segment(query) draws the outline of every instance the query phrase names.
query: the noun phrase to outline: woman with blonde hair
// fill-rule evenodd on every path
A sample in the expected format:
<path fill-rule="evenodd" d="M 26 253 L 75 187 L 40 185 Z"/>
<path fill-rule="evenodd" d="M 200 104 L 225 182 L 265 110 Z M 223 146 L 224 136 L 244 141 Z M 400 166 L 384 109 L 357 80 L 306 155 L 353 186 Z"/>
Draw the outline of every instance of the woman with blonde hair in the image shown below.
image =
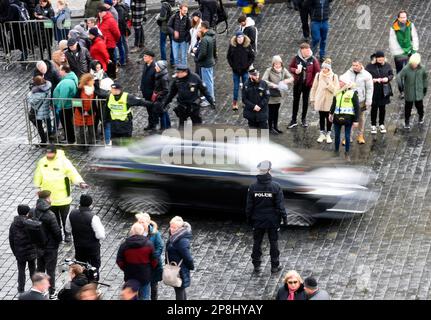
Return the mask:
<path fill-rule="evenodd" d="M 138 223 L 144 227 L 144 236 L 150 237 L 148 238 L 153 244 L 154 248 L 154 252 L 153 257 L 157 262 L 157 266 L 152 270 L 151 285 L 151 300 L 158 300 L 158 284 L 162 279 L 163 269 L 162 260 L 162 256 L 164 244 L 156 222 L 152 221 L 149 214 L 140 212 L 141 213 L 136 214 L 135 217 Z"/>
<path fill-rule="evenodd" d="M 306 294 L 304 290 L 304 282 L 302 278 L 297 271 L 293 270 L 289 270 L 286 274 L 283 280 L 283 286 L 280 287 L 277 294 L 276 300 L 306 300 Z"/>
<path fill-rule="evenodd" d="M 77 130 L 78 136 L 77 135 L 78 144 L 95 144 L 95 133 L 94 122 L 97 106 L 95 99 L 95 89 L 94 84 L 95 82 L 93 77 L 90 73 L 86 73 L 81 76 L 79 83 L 78 90 L 78 95 L 82 100 L 81 106 L 74 107 L 74 124 Z"/>
<path fill-rule="evenodd" d="M 70 25 L 71 11 L 68 7 L 68 3 L 66 1 L 62 0 L 57 0 L 57 13 L 53 19 L 55 26 L 55 39 L 58 43 L 59 42 L 64 39 L 67 39 L 67 35 L 69 34 L 70 29 Z"/>
<path fill-rule="evenodd" d="M 316 74 L 310 93 L 310 102 L 314 104 L 314 109 L 319 112 L 320 126 L 320 134 L 317 140 L 318 144 L 326 141 L 327 144 L 332 143 L 331 132 L 332 124 L 329 120 L 329 113 L 334 97 L 339 89 L 339 83 L 338 76 L 332 72 L 332 59 L 326 58 L 321 67 L 321 71 Z"/>

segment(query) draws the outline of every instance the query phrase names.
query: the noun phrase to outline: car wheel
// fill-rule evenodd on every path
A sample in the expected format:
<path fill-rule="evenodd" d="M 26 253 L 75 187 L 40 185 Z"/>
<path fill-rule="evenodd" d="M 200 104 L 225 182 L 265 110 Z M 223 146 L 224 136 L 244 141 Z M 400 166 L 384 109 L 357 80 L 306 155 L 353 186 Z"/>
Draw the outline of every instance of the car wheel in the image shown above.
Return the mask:
<path fill-rule="evenodd" d="M 161 191 L 157 190 L 137 189 L 123 189 L 119 198 L 118 205 L 119 209 L 124 212 L 130 214 L 134 214 L 140 212 L 145 212 L 151 215 L 159 215 L 166 214 L 169 210 L 169 202 L 167 201 L 167 197 L 165 193 Z"/>

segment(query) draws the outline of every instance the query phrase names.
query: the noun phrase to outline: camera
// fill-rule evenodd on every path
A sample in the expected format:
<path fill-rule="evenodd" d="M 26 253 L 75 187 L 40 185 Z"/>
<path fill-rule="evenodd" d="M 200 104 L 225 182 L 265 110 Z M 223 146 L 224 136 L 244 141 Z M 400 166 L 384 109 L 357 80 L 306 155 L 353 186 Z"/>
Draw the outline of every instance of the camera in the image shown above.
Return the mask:
<path fill-rule="evenodd" d="M 72 259 L 65 259 L 63 265 L 62 272 L 68 271 L 70 265 L 77 264 L 83 267 L 84 269 L 84 274 L 87 278 L 89 282 L 98 282 L 99 280 L 99 274 L 97 268 L 94 267 L 90 264 L 86 262 L 83 262 Z"/>

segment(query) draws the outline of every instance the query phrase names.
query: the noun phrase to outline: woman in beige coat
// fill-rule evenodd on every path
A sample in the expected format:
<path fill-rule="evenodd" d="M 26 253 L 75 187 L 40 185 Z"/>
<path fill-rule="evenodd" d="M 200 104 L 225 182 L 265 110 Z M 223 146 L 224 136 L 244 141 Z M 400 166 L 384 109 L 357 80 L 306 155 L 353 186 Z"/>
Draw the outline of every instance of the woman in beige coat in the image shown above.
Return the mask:
<path fill-rule="evenodd" d="M 321 143 L 326 140 L 327 143 L 332 143 L 331 134 L 331 130 L 332 124 L 329 120 L 329 113 L 334 97 L 339 89 L 339 83 L 338 76 L 332 72 L 331 61 L 328 57 L 323 63 L 321 67 L 321 71 L 315 77 L 310 94 L 310 100 L 314 105 L 314 109 L 319 112 L 320 124 L 320 135 L 316 142 Z M 326 128 L 324 127 L 326 122 Z"/>

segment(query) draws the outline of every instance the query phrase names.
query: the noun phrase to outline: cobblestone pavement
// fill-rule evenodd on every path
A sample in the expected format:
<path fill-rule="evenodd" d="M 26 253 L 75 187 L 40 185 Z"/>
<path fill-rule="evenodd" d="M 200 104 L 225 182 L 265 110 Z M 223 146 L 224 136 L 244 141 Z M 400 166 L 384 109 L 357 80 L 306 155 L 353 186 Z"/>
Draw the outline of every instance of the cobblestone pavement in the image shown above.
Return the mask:
<path fill-rule="evenodd" d="M 374 141 L 367 132 L 367 145 L 353 145 L 353 164 L 371 168 L 376 174 L 371 186 L 378 194 L 378 203 L 362 217 L 350 220 L 323 222 L 309 229 L 283 229 L 280 234 L 281 261 L 284 271 L 296 268 L 303 276 L 314 275 L 335 299 L 430 299 L 431 266 L 431 212 L 429 198 L 431 173 L 429 156 L 431 151 L 430 118 L 426 117 L 422 129 L 416 125 L 407 133 L 401 130 L 403 105 L 394 97 L 387 113 L 387 136 L 378 135 Z M 264 271 L 260 277 L 253 277 L 250 257 L 252 240 L 251 232 L 244 222 L 226 217 L 206 216 L 204 211 L 200 216 L 185 216 L 194 229 L 192 249 L 196 264 L 188 294 L 191 299 L 273 299 L 283 274 L 270 275 L 270 268 L 268 243 L 264 242 Z M 21 203 L 34 203 L 35 191 L 32 185 L 32 173 L 43 150 L 28 147 L 21 102 L 27 90 L 31 71 L 16 67 L 0 74 L 0 213 L 0 299 L 16 299 L 16 265 L 7 240 L 9 225 L 15 213 L 16 206 Z M 402 7 L 411 12 L 419 32 L 423 62 L 429 68 L 431 43 L 428 31 L 431 2 L 425 1 L 334 1 L 328 47 L 335 71 L 339 74 L 348 67 L 353 56 L 367 59 L 374 50 L 387 47 L 389 26 L 394 14 Z M 100 216 L 107 229 L 107 238 L 102 245 L 102 280 L 113 285 L 109 289 L 102 288 L 106 299 L 117 299 L 123 274 L 115 264 L 116 251 L 134 219 L 119 211 L 106 190 L 100 187 L 93 187 L 95 210 Z M 287 60 L 295 53 L 300 35 L 300 22 L 298 13 L 288 9 L 285 4 L 267 5 L 259 36 L 259 54 L 256 65 L 260 70 L 270 64 L 272 54 L 280 54 Z M 203 112 L 206 123 L 245 125 L 242 115 L 231 111 L 231 75 L 225 59 L 225 49 L 233 28 L 229 35 L 218 35 L 219 61 L 216 70 L 216 89 L 217 111 L 207 109 Z M 317 157 L 326 158 L 332 146 L 317 145 L 317 113 L 310 111 L 311 124 L 308 129 L 298 128 L 279 137 L 277 141 Z M 129 92 L 138 93 L 139 74 L 135 55 L 131 64 L 121 74 L 122 82 Z M 356 27 L 358 6 L 363 4 L 371 6 L 371 30 L 361 30 Z M 92 155 L 76 150 L 67 150 L 73 162 L 83 173 Z M 153 17 L 148 21 L 146 34 L 147 46 L 158 50 L 157 28 Z M 291 92 L 283 104 L 281 115 L 282 128 L 290 121 Z M 144 109 L 136 109 L 135 127 L 137 135 L 142 135 L 145 122 Z M 172 288 L 160 285 L 160 299 L 172 299 L 174 295 Z M 156 217 L 166 240 L 169 216 Z M 62 244 L 60 259 L 73 256 L 72 246 Z M 231 27 L 235 25 L 239 10 L 229 9 Z"/>

